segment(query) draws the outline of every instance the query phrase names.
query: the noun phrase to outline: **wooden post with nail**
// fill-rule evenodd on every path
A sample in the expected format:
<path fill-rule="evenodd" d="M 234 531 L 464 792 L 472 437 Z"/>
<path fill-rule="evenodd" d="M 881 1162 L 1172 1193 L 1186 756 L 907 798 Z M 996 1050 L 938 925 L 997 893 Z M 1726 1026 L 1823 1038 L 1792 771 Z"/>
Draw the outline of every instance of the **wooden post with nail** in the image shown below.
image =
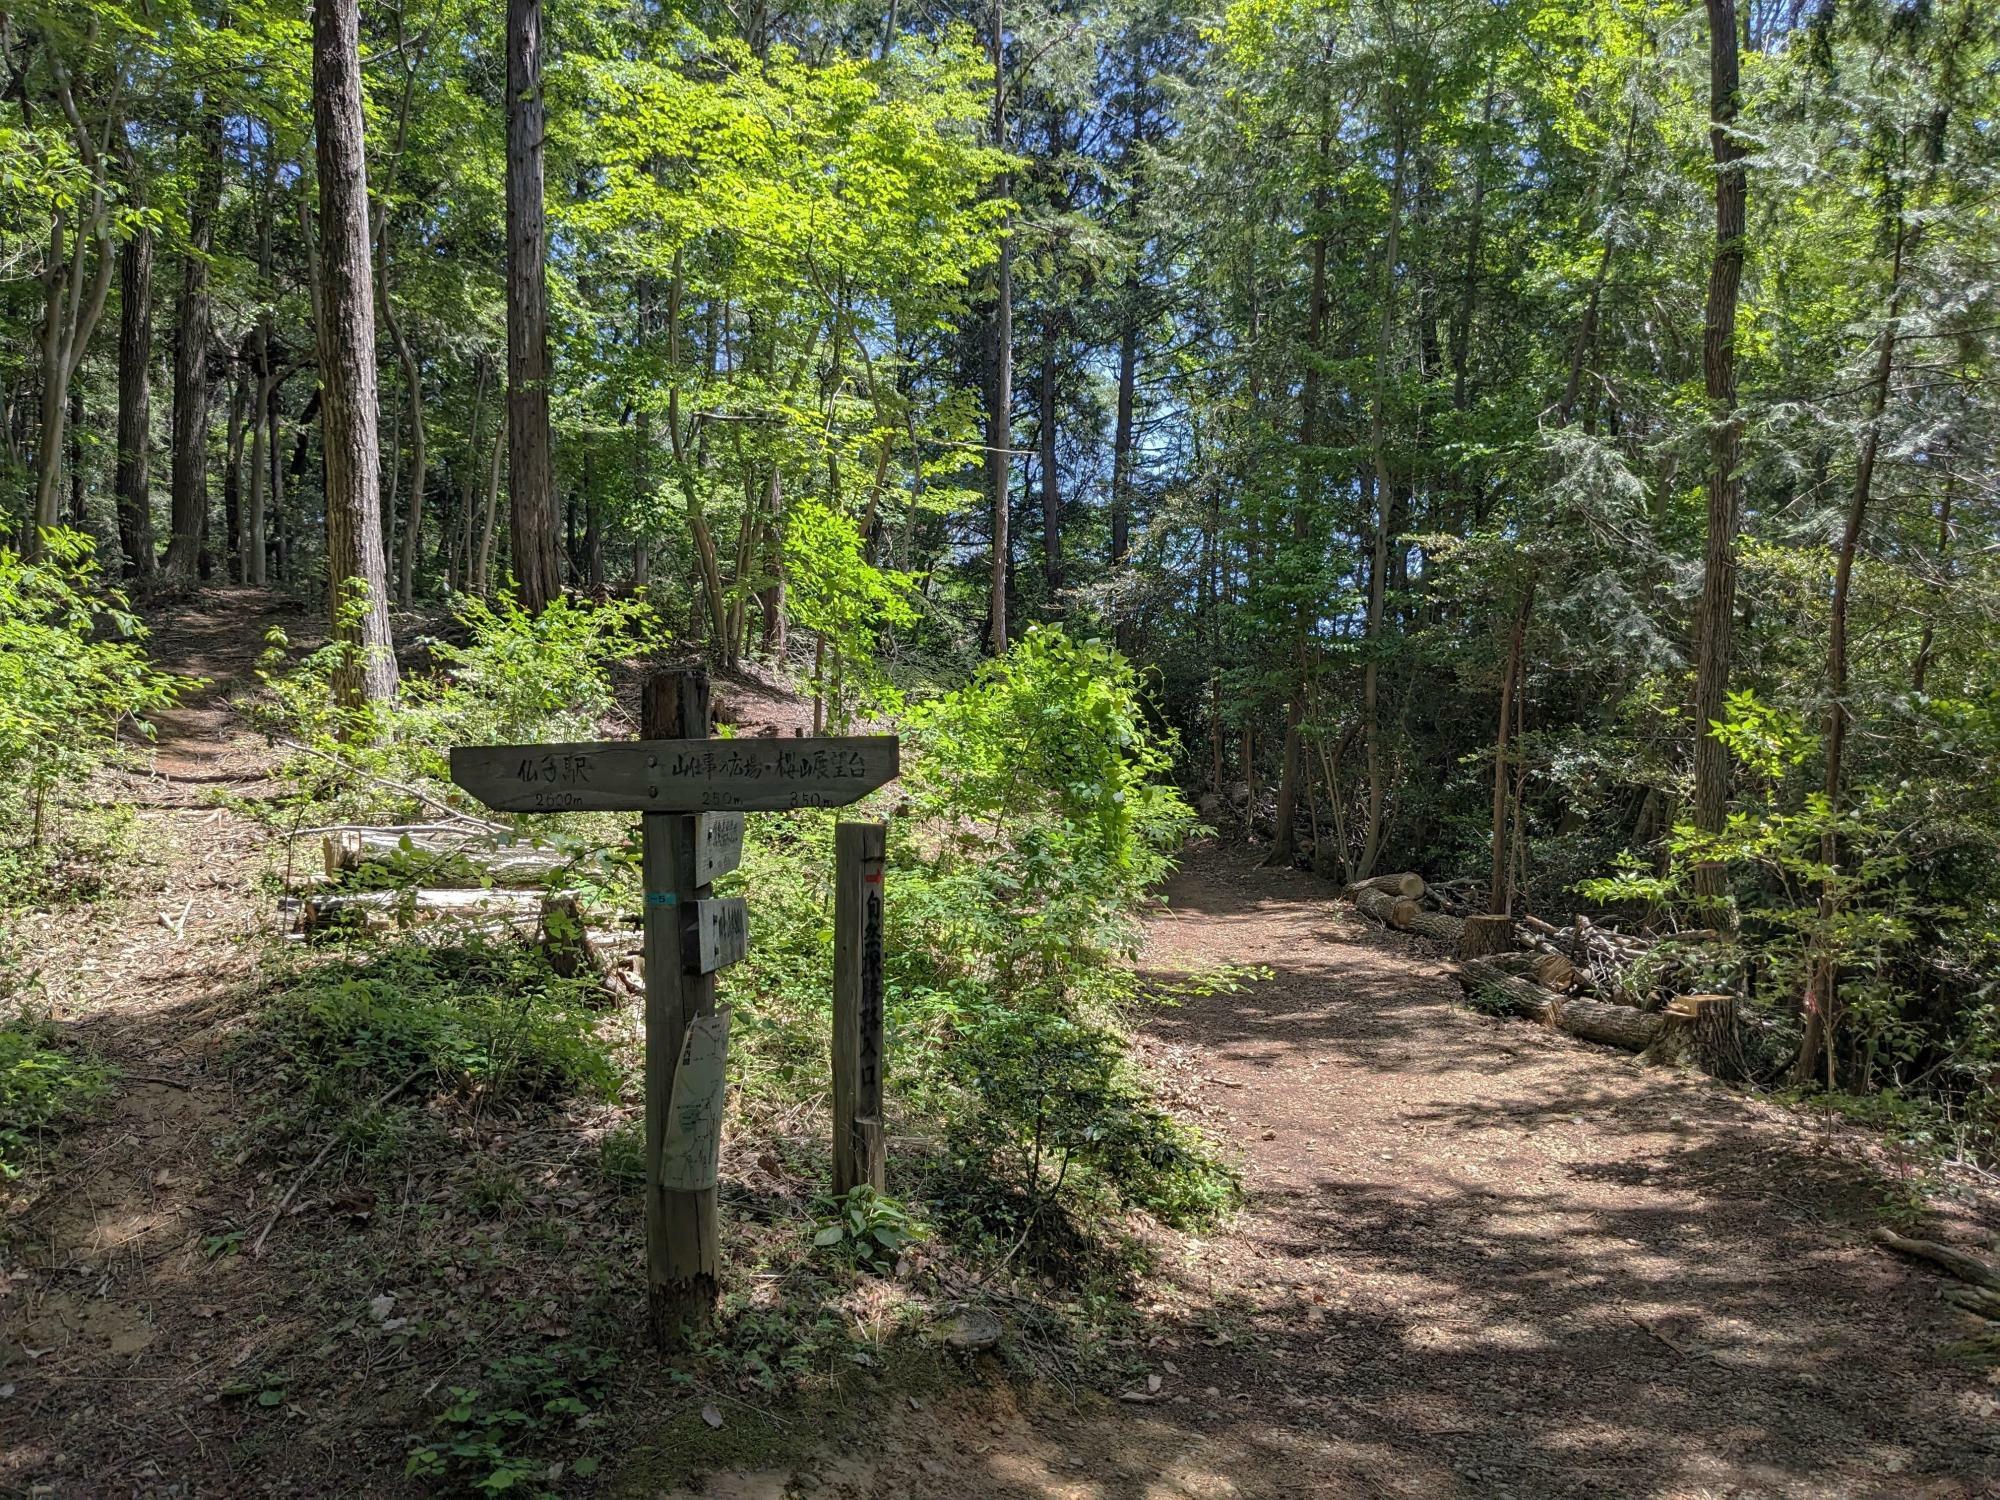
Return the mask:
<path fill-rule="evenodd" d="M 708 894 L 707 884 L 696 885 L 699 816 L 688 812 L 642 813 L 642 867 L 644 891 L 646 1252 L 649 1320 L 655 1344 L 663 1350 L 709 1319 L 720 1293 L 717 1188 L 686 1190 L 666 1186 L 663 1157 L 674 1079 L 691 1020 L 714 1012 L 715 973 L 690 972 L 683 954 L 683 913 Z M 710 693 L 705 670 L 655 671 L 643 685 L 641 735 L 646 740 L 708 739 L 710 732 Z"/>
<path fill-rule="evenodd" d="M 864 1183 L 881 1193 L 886 1182 L 882 1110 L 884 1064 L 883 891 L 887 827 L 878 821 L 842 821 L 835 828 L 835 974 L 832 1073 L 834 1128 L 834 1192 L 839 1196 Z"/>

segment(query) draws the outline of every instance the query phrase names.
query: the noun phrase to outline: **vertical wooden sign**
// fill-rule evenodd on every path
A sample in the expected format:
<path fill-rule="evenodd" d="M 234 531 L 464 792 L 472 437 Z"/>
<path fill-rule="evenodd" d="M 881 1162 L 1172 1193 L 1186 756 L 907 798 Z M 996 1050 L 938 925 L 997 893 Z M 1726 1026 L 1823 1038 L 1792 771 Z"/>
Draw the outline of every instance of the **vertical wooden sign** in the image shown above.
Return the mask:
<path fill-rule="evenodd" d="M 642 819 L 642 869 L 644 886 L 646 1238 L 649 1323 L 656 1344 L 663 1349 L 711 1316 L 719 1291 L 719 1237 L 716 1187 L 669 1187 L 663 1161 L 676 1071 L 688 1044 L 690 1025 L 714 1014 L 714 972 L 690 972 L 683 949 L 682 911 L 709 895 L 700 875 L 698 815 L 684 812 L 646 812 Z M 705 670 L 657 672 L 644 683 L 642 735 L 649 739 L 695 739 L 709 736 L 709 687 Z"/>
<path fill-rule="evenodd" d="M 835 971 L 833 1039 L 834 1189 L 838 1196 L 863 1183 L 882 1191 L 886 1180 L 882 1104 L 884 1064 L 883 885 L 887 828 L 880 822 L 853 821 L 837 823 L 835 853 Z"/>

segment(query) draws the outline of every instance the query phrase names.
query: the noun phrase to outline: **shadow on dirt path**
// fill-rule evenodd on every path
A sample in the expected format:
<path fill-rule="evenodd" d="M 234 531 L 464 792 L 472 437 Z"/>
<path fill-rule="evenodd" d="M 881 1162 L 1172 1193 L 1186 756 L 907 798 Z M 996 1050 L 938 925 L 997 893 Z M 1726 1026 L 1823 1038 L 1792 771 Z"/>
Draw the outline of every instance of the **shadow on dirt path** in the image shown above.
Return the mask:
<path fill-rule="evenodd" d="M 1850 1137 L 1812 1132 L 1794 1113 L 1518 1022 L 1488 1019 L 1461 1006 L 1433 949 L 1366 926 L 1310 876 L 1245 866 L 1242 854 L 1202 850 L 1169 888 L 1169 910 L 1151 923 L 1146 963 L 1182 972 L 1228 963 L 1268 965 L 1272 979 L 1161 1015 L 1146 1042 L 1160 1066 L 1193 1066 L 1207 1123 L 1241 1144 L 1249 1204 L 1240 1220 L 1176 1270 L 1184 1297 L 1240 1307 L 1251 1331 L 1248 1347 L 1211 1348 L 1185 1338 L 1160 1416 L 1199 1436 L 1184 1450 L 1246 1495 L 1933 1495 L 1999 1494 L 1994 1387 L 1934 1352 L 1970 1327 L 1936 1298 L 1936 1283 L 1865 1242 L 1882 1186 Z"/>

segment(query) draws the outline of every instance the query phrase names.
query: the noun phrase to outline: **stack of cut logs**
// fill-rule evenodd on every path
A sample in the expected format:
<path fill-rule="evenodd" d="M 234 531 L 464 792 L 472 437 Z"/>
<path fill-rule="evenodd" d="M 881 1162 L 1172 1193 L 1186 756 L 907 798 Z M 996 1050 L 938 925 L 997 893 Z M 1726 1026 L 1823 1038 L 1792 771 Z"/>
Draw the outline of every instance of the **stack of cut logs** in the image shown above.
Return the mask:
<path fill-rule="evenodd" d="M 615 995 L 636 994 L 642 987 L 638 974 L 628 971 L 642 945 L 638 931 L 585 928 L 575 895 L 555 889 L 573 861 L 557 849 L 509 841 L 497 826 L 471 820 L 385 827 L 344 826 L 320 831 L 326 881 L 296 905 L 301 937 L 343 927 L 379 931 L 424 931 L 452 941 L 471 935 L 517 934 L 542 943 L 558 971 L 570 975 L 595 972 Z"/>
<path fill-rule="evenodd" d="M 1621 933 L 1579 914 L 1567 928 L 1532 917 L 1480 916 L 1461 918 L 1425 907 L 1426 881 L 1412 872 L 1360 881 L 1343 892 L 1359 910 L 1386 926 L 1451 944 L 1459 956 L 1458 976 L 1463 987 L 1501 1001 L 1516 1013 L 1590 1040 L 1659 1056 L 1691 1057 L 1717 1076 L 1736 1076 L 1742 1067 L 1734 996 L 1713 994 L 1669 995 L 1659 982 L 1636 990 L 1631 979 L 1639 961 L 1665 945 L 1723 941 L 1721 933 L 1705 930 L 1649 936 Z M 1672 963 L 1652 965 L 1660 982 L 1672 978 Z"/>

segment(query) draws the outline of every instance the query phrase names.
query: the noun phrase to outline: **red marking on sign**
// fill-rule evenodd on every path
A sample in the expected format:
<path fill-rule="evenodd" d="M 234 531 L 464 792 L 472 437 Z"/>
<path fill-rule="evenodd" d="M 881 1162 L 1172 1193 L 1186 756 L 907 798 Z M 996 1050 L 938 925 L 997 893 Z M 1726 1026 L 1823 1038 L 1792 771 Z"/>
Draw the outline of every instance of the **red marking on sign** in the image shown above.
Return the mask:
<path fill-rule="evenodd" d="M 882 883 L 883 875 L 879 873 L 869 874 L 864 876 L 864 883 L 874 885 L 878 885 Z"/>

